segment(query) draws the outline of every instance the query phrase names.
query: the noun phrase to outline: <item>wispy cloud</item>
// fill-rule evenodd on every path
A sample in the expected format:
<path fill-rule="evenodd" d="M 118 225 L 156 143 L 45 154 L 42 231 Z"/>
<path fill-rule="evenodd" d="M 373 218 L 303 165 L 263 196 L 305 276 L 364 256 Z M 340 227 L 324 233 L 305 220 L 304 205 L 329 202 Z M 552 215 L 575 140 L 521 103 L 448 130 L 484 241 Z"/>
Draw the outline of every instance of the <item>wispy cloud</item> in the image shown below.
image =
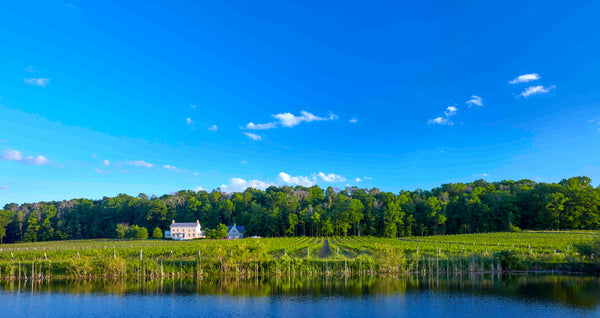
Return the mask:
<path fill-rule="evenodd" d="M 10 189 L 11 188 L 7 185 L 0 185 L 0 190 L 6 189 Z"/>
<path fill-rule="evenodd" d="M 469 107 L 474 106 L 483 106 L 483 100 L 482 98 L 478 96 L 472 95 L 470 100 L 469 98 L 469 100 L 465 102 Z"/>
<path fill-rule="evenodd" d="M 315 173 L 310 176 L 292 176 L 284 172 L 279 172 L 278 179 L 282 182 L 288 184 L 300 185 L 305 186 L 312 186 L 320 181 L 332 183 L 341 182 L 347 181 L 345 177 L 331 173 L 327 174 L 322 172 Z"/>
<path fill-rule="evenodd" d="M 179 169 L 175 166 L 169 165 L 164 165 L 163 168 L 170 171 L 178 170 Z"/>
<path fill-rule="evenodd" d="M 279 121 L 265 123 L 261 124 L 255 124 L 252 122 L 248 123 L 245 127 L 240 127 L 241 129 L 262 130 L 266 130 L 275 128 L 280 127 L 293 127 L 298 125 L 303 122 L 324 121 L 328 121 L 338 119 L 338 116 L 330 112 L 328 117 L 320 117 L 313 114 L 305 111 L 301 111 L 299 116 L 293 114 L 288 112 L 273 115 L 271 116 Z"/>
<path fill-rule="evenodd" d="M 213 125 L 207 128 L 210 132 L 211 131 L 214 132 L 218 130 L 218 129 L 217 125 Z"/>
<path fill-rule="evenodd" d="M 357 182 L 360 182 L 368 180 L 372 180 L 372 177 L 364 176 L 366 177 L 361 178 L 357 178 L 359 177 L 355 178 L 356 183 Z"/>
<path fill-rule="evenodd" d="M 35 70 L 32 66 L 28 66 L 24 68 L 25 73 L 26 72 L 33 73 L 39 73 L 39 71 Z"/>
<path fill-rule="evenodd" d="M 24 83 L 28 85 L 45 87 L 49 84 L 50 80 L 51 79 L 45 78 L 32 78 L 30 79 L 24 79 Z"/>
<path fill-rule="evenodd" d="M 108 160 L 103 160 L 102 164 L 105 166 L 110 166 L 111 164 L 112 163 Z"/>
<path fill-rule="evenodd" d="M 126 161 L 126 164 L 131 165 L 135 167 L 153 168 L 154 164 L 149 163 L 142 160 L 137 160 L 135 161 Z"/>
<path fill-rule="evenodd" d="M 96 168 L 93 170 L 97 173 L 102 174 L 108 174 L 111 172 L 109 171 L 103 170 Z"/>
<path fill-rule="evenodd" d="M 353 118 L 348 121 L 351 123 L 357 123 L 357 119 L 355 118 Z"/>
<path fill-rule="evenodd" d="M 334 120 L 338 118 L 334 113 L 330 113 L 328 117 L 322 117 L 316 116 L 311 113 L 305 111 L 301 111 L 301 116 L 296 116 L 290 113 L 284 113 L 273 115 L 273 117 L 279 120 L 281 125 L 285 127 L 292 127 L 304 122 L 321 121 L 325 121 Z"/>
<path fill-rule="evenodd" d="M 429 120 L 428 123 L 430 125 L 451 125 L 455 124 L 450 120 L 450 117 L 456 114 L 458 110 L 458 108 L 454 106 L 448 106 L 444 112 L 444 117 L 437 117 Z"/>
<path fill-rule="evenodd" d="M 41 165 L 49 163 L 49 160 L 44 156 L 28 156 L 24 157 L 20 151 L 10 149 L 6 149 L 0 157 L 0 160 L 20 162 L 31 165 Z"/>
<path fill-rule="evenodd" d="M 190 107 L 194 109 L 194 108 L 198 107 L 194 104 L 190 104 Z"/>
<path fill-rule="evenodd" d="M 256 134 L 249 133 L 247 132 L 242 133 L 247 136 L 249 138 L 253 140 L 261 140 L 262 138 L 262 137 Z"/>
<path fill-rule="evenodd" d="M 78 11 L 78 7 L 72 3 L 67 3 L 66 6 L 67 8 L 72 10 L 76 12 Z"/>
<path fill-rule="evenodd" d="M 193 123 L 193 120 L 190 118 L 186 118 L 186 123 L 189 125 Z"/>
<path fill-rule="evenodd" d="M 229 180 L 229 185 L 222 184 L 220 188 L 222 191 L 231 193 L 232 192 L 241 192 L 248 188 L 252 188 L 259 189 L 263 190 L 270 186 L 275 185 L 274 183 L 257 180 L 250 180 L 248 181 L 244 179 L 240 178 L 233 178 Z"/>
<path fill-rule="evenodd" d="M 249 122 L 245 127 L 243 127 L 244 129 L 259 130 L 265 130 L 269 129 L 274 128 L 276 127 L 276 123 L 270 122 L 272 123 L 260 124 L 254 124 L 253 122 Z"/>
<path fill-rule="evenodd" d="M 200 186 L 199 186 L 195 188 L 194 187 L 194 191 L 198 192 L 202 191 L 206 191 L 206 189 Z"/>
<path fill-rule="evenodd" d="M 519 96 L 526 97 L 537 94 L 544 94 L 549 92 L 557 87 L 554 85 L 547 87 L 545 87 L 541 85 L 538 86 L 532 86 L 525 89 Z"/>
<path fill-rule="evenodd" d="M 317 175 L 320 179 L 326 182 L 343 182 L 347 179 L 342 176 L 331 173 L 330 174 L 326 174 L 322 172 L 319 172 Z"/>
<path fill-rule="evenodd" d="M 280 172 L 278 176 L 279 180 L 287 184 L 301 185 L 304 186 L 310 186 L 314 185 L 314 178 L 310 178 L 305 176 L 292 176 L 284 172 Z"/>
<path fill-rule="evenodd" d="M 542 77 L 536 73 L 530 73 L 532 74 L 527 74 L 521 75 L 514 79 L 508 82 L 511 84 L 524 83 L 532 81 L 538 80 Z"/>

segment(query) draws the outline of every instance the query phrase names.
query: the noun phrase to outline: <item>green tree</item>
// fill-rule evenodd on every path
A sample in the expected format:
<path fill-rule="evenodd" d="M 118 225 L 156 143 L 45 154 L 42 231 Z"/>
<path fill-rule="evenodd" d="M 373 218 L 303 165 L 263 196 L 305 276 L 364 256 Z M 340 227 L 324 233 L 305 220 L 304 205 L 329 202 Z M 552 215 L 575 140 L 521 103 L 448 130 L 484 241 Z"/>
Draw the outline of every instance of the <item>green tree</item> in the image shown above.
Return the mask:
<path fill-rule="evenodd" d="M 35 210 L 29 214 L 27 221 L 27 225 L 23 240 L 23 241 L 28 242 L 37 242 L 38 240 L 38 233 L 40 229 L 40 226 L 38 222 L 38 212 L 39 211 Z"/>
<path fill-rule="evenodd" d="M 148 230 L 144 227 L 139 227 L 138 232 L 137 230 L 136 237 L 137 239 L 141 239 L 143 240 L 147 239 L 149 235 Z"/>
<path fill-rule="evenodd" d="M 159 239 L 163 237 L 163 234 L 160 228 L 158 227 L 156 227 L 153 232 L 152 235 L 153 238 Z"/>
<path fill-rule="evenodd" d="M 12 222 L 12 212 L 9 210 L 0 210 L 0 244 L 4 243 L 3 242 L 3 239 L 6 235 L 6 228 L 8 224 Z"/>
<path fill-rule="evenodd" d="M 126 234 L 129 229 L 129 227 L 128 225 L 123 223 L 120 223 L 116 225 L 117 238 L 122 239 L 126 237 Z"/>
<path fill-rule="evenodd" d="M 216 232 L 217 238 L 223 238 L 228 237 L 228 229 L 226 225 L 221 223 L 217 226 Z"/>

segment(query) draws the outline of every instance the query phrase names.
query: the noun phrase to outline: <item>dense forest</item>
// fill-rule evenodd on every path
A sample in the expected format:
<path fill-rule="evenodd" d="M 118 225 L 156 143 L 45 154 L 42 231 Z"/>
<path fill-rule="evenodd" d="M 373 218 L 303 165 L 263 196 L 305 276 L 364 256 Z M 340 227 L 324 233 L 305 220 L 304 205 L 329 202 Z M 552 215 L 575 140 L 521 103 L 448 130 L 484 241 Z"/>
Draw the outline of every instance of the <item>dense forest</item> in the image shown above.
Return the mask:
<path fill-rule="evenodd" d="M 537 183 L 531 180 L 488 182 L 479 180 L 469 183 L 444 184 L 431 190 L 402 191 L 398 193 L 383 192 L 376 188 L 366 189 L 351 187 L 343 189 L 295 186 L 269 187 L 265 191 L 249 188 L 239 193 L 226 193 L 216 190 L 209 192 L 182 191 L 157 197 L 140 194 L 136 197 L 123 194 L 98 200 L 74 199 L 68 201 L 19 204 L 6 204 L 0 212 L 0 238 L 6 242 L 101 238 L 118 237 L 117 224 L 134 225 L 147 228 L 151 232 L 156 229 L 167 230 L 172 220 L 191 222 L 200 221 L 204 229 L 217 229 L 220 224 L 232 224 L 245 225 L 245 235 L 276 236 L 295 236 L 368 235 L 389 237 L 506 231 L 525 229 L 600 229 L 600 187 L 594 188 L 589 177 L 575 177 L 556 183 Z"/>

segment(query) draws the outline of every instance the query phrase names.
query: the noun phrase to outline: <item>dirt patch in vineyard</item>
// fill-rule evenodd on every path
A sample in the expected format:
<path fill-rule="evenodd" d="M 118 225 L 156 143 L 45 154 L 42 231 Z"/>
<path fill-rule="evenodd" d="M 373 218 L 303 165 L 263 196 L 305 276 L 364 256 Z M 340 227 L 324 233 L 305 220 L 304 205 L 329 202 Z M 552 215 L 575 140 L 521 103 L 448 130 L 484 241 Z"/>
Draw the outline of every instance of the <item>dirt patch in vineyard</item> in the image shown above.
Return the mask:
<path fill-rule="evenodd" d="M 320 258 L 326 258 L 330 256 L 331 256 L 332 253 L 331 252 L 328 240 L 329 239 L 325 239 L 319 255 Z"/>

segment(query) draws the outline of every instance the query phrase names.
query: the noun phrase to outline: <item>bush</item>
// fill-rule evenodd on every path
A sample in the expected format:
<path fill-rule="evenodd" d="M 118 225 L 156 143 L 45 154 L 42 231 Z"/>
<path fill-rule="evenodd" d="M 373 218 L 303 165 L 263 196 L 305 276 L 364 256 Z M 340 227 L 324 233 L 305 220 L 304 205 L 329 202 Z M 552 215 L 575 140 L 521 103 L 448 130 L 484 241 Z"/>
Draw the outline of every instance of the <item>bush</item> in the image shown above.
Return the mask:
<path fill-rule="evenodd" d="M 508 226 L 510 226 L 510 232 L 521 232 L 521 229 L 515 225 L 512 224 L 512 223 Z"/>
<path fill-rule="evenodd" d="M 516 252 L 512 251 L 502 251 L 494 254 L 494 261 L 495 263 L 499 263 L 501 266 L 502 270 L 512 270 L 519 269 L 519 260 L 518 255 Z"/>
<path fill-rule="evenodd" d="M 600 236 L 596 236 L 593 240 L 589 242 L 582 242 L 575 245 L 576 249 L 583 258 L 587 259 L 592 262 L 598 267 L 600 267 Z"/>

